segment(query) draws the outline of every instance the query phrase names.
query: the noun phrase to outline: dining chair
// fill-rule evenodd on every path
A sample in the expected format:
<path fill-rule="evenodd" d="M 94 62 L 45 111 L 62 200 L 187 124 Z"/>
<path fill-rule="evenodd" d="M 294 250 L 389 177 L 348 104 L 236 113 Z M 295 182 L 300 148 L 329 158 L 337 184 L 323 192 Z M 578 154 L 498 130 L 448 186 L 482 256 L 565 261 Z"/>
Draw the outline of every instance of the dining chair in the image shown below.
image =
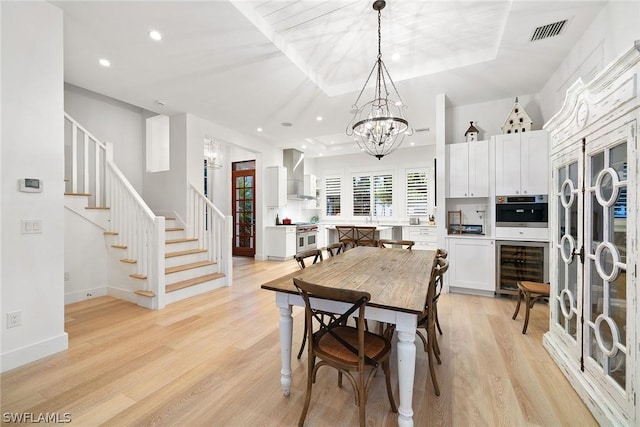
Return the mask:
<path fill-rule="evenodd" d="M 438 283 L 434 299 L 435 321 L 437 329 L 440 335 L 443 335 L 442 330 L 439 321 L 437 307 L 437 303 L 441 293 L 443 286 L 443 280 L 441 276 L 438 280 Z M 439 247 L 436 251 L 436 257 L 438 257 L 446 259 L 448 256 L 448 251 Z"/>
<path fill-rule="evenodd" d="M 354 226 L 339 226 L 335 226 L 338 236 L 338 241 L 343 244 L 343 251 L 351 248 L 356 246 L 356 241 L 354 231 Z"/>
<path fill-rule="evenodd" d="M 300 269 L 304 269 L 306 267 L 305 263 L 305 259 L 309 259 L 313 258 L 312 264 L 316 264 L 318 262 L 323 261 L 323 257 L 321 249 L 312 249 L 296 254 L 294 257 Z M 307 336 L 306 338 L 306 332 L 303 336 L 302 342 L 299 351 L 297 355 L 297 359 L 300 359 L 305 347 Z M 306 316 L 305 318 L 305 331 L 306 329 Z"/>
<path fill-rule="evenodd" d="M 378 246 L 377 240 L 376 242 L 375 237 L 375 232 L 378 227 L 372 226 L 366 226 L 362 227 L 354 227 L 355 231 L 355 238 L 357 246 Z"/>
<path fill-rule="evenodd" d="M 530 310 L 536 302 L 542 299 L 549 298 L 550 294 L 550 285 L 547 283 L 543 283 L 527 281 L 517 281 L 518 293 L 518 300 L 515 311 L 512 317 L 515 320 L 519 311 L 522 299 L 524 299 L 526 311 L 525 312 L 525 319 L 523 327 L 522 334 L 526 334 L 529 320 L 529 314 Z"/>
<path fill-rule="evenodd" d="M 355 401 L 359 409 L 359 424 L 364 427 L 366 423 L 365 406 L 370 385 L 380 364 L 385 374 L 387 392 L 392 411 L 398 413 L 391 386 L 389 360 L 392 347 L 390 340 L 384 336 L 365 331 L 365 310 L 370 298 L 370 293 L 360 291 L 327 287 L 307 282 L 294 278 L 293 281 L 305 304 L 306 333 L 309 342 L 308 353 L 307 383 L 304 404 L 298 425 L 303 426 L 310 404 L 312 388 L 318 369 L 323 366 L 330 366 L 338 370 L 341 379 L 342 375 L 346 376 L 354 389 Z M 312 297 L 346 303 L 348 307 L 333 320 L 322 316 L 322 312 L 312 306 Z M 357 314 L 356 327 L 346 325 L 347 319 Z M 314 332 L 311 319 L 316 319 L 320 324 L 320 328 Z"/>
<path fill-rule="evenodd" d="M 380 239 L 378 242 L 379 247 L 383 248 L 394 247 L 400 246 L 400 247 L 405 249 L 412 250 L 412 248 L 415 244 L 415 241 L 409 240 L 398 240 L 384 239 Z"/>
<path fill-rule="evenodd" d="M 427 336 L 425 337 L 419 330 L 417 333 L 423 343 L 425 351 L 428 357 L 428 361 L 431 379 L 434 387 L 435 394 L 439 397 L 440 393 L 434 367 L 433 358 L 435 357 L 438 363 L 441 364 L 440 356 L 440 352 L 435 331 L 435 304 L 434 300 L 438 279 L 441 278 L 448 269 L 449 263 L 445 258 L 435 257 L 428 288 L 426 301 L 424 310 L 419 317 L 417 327 L 426 330 Z"/>
<path fill-rule="evenodd" d="M 336 255 L 340 254 L 343 248 L 343 244 L 339 242 L 338 242 L 331 244 L 326 247 L 327 252 L 329 255 L 329 257 L 332 257 Z"/>

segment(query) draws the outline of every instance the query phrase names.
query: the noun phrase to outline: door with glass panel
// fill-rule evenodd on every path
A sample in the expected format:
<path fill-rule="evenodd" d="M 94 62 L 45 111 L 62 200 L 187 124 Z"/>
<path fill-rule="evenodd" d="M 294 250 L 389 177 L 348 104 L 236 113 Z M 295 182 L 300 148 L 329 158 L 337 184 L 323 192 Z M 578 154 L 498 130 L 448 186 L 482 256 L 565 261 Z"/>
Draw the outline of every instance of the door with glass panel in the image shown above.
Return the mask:
<path fill-rule="evenodd" d="M 628 210 L 627 190 L 630 176 L 637 174 L 635 162 L 627 162 L 630 155 L 635 156 L 635 123 L 628 123 L 585 142 L 576 144 L 553 161 L 554 178 L 555 218 L 552 258 L 552 279 L 556 284 L 551 300 L 551 324 L 553 332 L 559 334 L 570 358 L 578 364 L 587 381 L 596 383 L 605 390 L 615 403 L 618 411 L 629 414 L 633 412 L 633 399 L 632 380 L 635 355 L 628 343 L 635 332 L 635 324 L 628 320 L 632 315 L 629 311 L 636 294 L 627 277 L 627 254 L 630 248 L 627 233 L 627 225 L 637 220 L 637 213 Z"/>
<path fill-rule="evenodd" d="M 255 161 L 251 161 L 235 162 L 232 163 L 232 211 L 234 223 L 233 228 L 233 255 L 240 256 L 255 256 Z"/>

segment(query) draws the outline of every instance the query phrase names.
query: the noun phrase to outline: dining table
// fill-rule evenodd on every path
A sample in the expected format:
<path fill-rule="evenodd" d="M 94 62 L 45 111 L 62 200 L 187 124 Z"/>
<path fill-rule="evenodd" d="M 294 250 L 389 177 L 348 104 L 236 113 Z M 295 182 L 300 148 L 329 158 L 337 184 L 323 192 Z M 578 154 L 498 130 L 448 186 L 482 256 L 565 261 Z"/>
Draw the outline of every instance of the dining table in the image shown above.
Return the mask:
<path fill-rule="evenodd" d="M 261 288 L 275 292 L 276 305 L 280 312 L 279 326 L 281 351 L 281 384 L 285 397 L 290 395 L 292 369 L 291 371 L 292 331 L 293 325 L 292 306 L 304 306 L 304 302 L 293 284 L 293 278 L 297 278 L 323 286 L 369 292 L 371 298 L 365 309 L 365 315 L 367 319 L 394 325 L 397 336 L 396 352 L 397 356 L 399 401 L 398 412 L 398 426 L 413 426 L 413 412 L 412 405 L 416 355 L 415 339 L 418 317 L 425 307 L 428 285 L 436 251 L 370 247 L 356 247 L 337 255 L 329 258 L 300 270 L 262 284 Z M 341 303 L 329 300 L 312 299 L 312 304 L 325 311 L 340 313 L 342 308 Z"/>

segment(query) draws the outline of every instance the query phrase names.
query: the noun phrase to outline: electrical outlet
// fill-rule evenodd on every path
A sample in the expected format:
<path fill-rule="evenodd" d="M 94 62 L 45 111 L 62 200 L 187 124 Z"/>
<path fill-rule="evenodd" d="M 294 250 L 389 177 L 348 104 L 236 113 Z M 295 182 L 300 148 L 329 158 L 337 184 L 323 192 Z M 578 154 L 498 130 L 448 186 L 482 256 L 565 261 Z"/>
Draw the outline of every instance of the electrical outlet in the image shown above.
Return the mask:
<path fill-rule="evenodd" d="M 69 281 L 70 279 L 70 277 L 69 272 L 64 272 L 64 281 Z"/>
<path fill-rule="evenodd" d="M 86 293 L 86 297 L 92 297 L 92 294 L 90 293 Z"/>
<path fill-rule="evenodd" d="M 7 328 L 11 328 L 16 327 L 21 325 L 21 314 L 20 310 L 15 312 L 11 312 L 7 313 Z"/>

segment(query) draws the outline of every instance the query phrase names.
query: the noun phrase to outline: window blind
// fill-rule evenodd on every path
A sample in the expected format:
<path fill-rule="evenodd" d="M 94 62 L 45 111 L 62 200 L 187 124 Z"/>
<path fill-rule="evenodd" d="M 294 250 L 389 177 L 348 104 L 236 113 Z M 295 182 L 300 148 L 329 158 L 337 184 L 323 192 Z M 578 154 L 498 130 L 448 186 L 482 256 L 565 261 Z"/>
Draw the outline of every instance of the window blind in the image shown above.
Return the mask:
<path fill-rule="evenodd" d="M 339 216 L 341 213 L 341 177 L 329 177 L 325 179 L 326 212 L 326 216 Z"/>
<path fill-rule="evenodd" d="M 408 171 L 406 174 L 406 210 L 407 216 L 427 216 L 428 202 L 428 187 L 427 170 L 422 170 L 420 171 Z"/>
<path fill-rule="evenodd" d="M 392 176 L 390 173 L 385 175 L 377 175 L 373 176 L 374 188 L 374 201 L 375 209 L 374 214 L 376 217 L 387 216 L 393 216 L 393 199 Z"/>
<path fill-rule="evenodd" d="M 353 176 L 353 216 L 367 216 L 371 215 L 371 176 Z"/>

